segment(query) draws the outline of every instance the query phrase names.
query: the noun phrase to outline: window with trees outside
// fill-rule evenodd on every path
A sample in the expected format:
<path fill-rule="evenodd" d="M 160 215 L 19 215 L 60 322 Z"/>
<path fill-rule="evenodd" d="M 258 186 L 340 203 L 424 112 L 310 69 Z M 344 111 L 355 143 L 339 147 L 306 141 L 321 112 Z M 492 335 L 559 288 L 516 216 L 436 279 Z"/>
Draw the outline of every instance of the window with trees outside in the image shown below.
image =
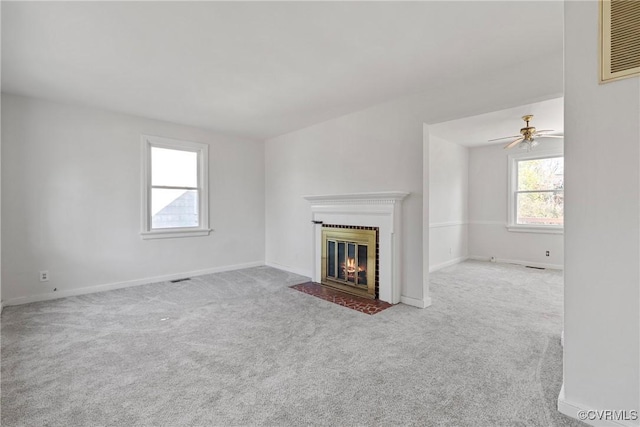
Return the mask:
<path fill-rule="evenodd" d="M 143 239 L 158 238 L 196 236 L 208 235 L 210 231 L 208 221 L 208 145 L 199 143 L 142 135 L 143 150 L 143 206 L 142 235 Z"/>
<path fill-rule="evenodd" d="M 561 233 L 564 225 L 564 158 L 562 153 L 526 153 L 510 157 L 509 225 L 509 231 L 523 231 Z"/>

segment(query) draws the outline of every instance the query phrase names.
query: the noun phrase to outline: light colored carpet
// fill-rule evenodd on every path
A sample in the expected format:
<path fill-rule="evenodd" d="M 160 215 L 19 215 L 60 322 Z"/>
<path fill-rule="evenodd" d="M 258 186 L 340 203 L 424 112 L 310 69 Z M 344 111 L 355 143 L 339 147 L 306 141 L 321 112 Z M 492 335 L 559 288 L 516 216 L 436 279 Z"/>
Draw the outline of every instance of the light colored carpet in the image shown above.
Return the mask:
<path fill-rule="evenodd" d="M 308 279 L 266 267 L 203 276 L 176 284 L 162 283 L 14 307 L 6 307 L 2 315 L 1 421 L 3 426 L 78 426 L 333 425 L 526 426 L 580 425 L 554 409 L 562 378 L 560 341 L 562 294 L 562 272 L 529 270 L 522 267 L 469 261 L 432 274 L 432 307 L 422 310 L 399 304 L 372 317 L 287 288 Z"/>

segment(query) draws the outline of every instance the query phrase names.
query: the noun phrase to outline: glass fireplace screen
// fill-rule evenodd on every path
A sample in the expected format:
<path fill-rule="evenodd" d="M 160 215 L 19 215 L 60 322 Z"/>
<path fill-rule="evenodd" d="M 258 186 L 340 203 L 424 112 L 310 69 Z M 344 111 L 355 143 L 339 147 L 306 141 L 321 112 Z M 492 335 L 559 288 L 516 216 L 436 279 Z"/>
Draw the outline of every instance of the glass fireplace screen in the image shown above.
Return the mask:
<path fill-rule="evenodd" d="M 327 240 L 327 270 L 326 274 L 328 278 L 332 278 L 351 283 L 356 285 L 367 286 L 367 270 L 368 248 L 367 244 L 361 244 L 336 240 Z"/>
<path fill-rule="evenodd" d="M 376 299 L 376 229 L 358 229 L 331 227 L 324 226 L 322 232 L 322 266 L 321 283 L 342 290 L 370 298 Z"/>

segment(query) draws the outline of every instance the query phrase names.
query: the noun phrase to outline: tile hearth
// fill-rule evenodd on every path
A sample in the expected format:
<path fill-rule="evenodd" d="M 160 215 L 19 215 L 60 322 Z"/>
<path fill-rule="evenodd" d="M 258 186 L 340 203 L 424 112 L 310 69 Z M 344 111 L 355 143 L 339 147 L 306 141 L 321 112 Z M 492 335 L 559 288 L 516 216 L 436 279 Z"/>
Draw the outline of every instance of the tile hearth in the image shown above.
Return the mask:
<path fill-rule="evenodd" d="M 299 291 L 322 299 L 363 313 L 371 315 L 376 314 L 394 305 L 378 300 L 373 300 L 349 294 L 323 286 L 317 283 L 311 282 L 301 283 L 290 287 Z"/>

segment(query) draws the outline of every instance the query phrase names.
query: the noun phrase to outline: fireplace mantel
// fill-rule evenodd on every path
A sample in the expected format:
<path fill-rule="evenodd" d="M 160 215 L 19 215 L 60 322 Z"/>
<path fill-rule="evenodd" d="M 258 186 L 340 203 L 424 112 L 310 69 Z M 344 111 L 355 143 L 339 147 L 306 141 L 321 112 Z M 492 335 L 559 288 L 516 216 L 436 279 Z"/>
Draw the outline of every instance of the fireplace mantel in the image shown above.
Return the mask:
<path fill-rule="evenodd" d="M 401 201 L 410 194 L 407 192 L 394 191 L 392 192 L 377 192 L 359 193 L 332 195 L 322 195 L 302 196 L 307 200 L 311 202 L 312 206 L 316 205 L 331 204 L 338 204 L 342 205 L 347 204 L 393 204 Z"/>
<path fill-rule="evenodd" d="M 312 273 L 312 280 L 319 283 L 321 279 L 321 237 L 322 223 L 330 224 L 372 227 L 379 227 L 379 299 L 394 304 L 400 302 L 402 282 L 401 268 L 402 200 L 411 193 L 400 191 L 388 191 L 386 192 L 376 192 L 345 194 L 302 196 L 311 203 L 311 218 L 313 222 Z"/>

